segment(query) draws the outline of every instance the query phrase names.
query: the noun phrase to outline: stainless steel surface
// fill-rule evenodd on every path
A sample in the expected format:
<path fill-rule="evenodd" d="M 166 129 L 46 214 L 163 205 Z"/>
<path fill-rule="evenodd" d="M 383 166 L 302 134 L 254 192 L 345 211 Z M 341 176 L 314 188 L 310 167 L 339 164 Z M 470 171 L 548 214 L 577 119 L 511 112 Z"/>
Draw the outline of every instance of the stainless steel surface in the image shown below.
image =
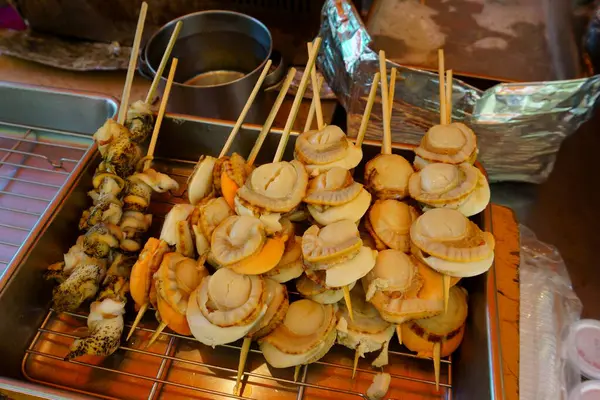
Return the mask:
<path fill-rule="evenodd" d="M 228 11 L 204 11 L 186 15 L 169 22 L 151 37 L 141 52 L 140 67 L 141 72 L 154 77 L 175 25 L 179 21 L 183 22 L 182 29 L 172 51 L 172 58 L 178 58 L 179 62 L 170 96 L 167 111 L 230 120 L 236 120 L 242 109 L 268 59 L 274 55 L 271 34 L 266 26 L 259 21 L 244 14 Z M 270 108 L 268 94 L 260 92 L 245 121 L 262 123 Z M 264 86 L 269 87 L 281 80 L 285 72 L 283 62 L 279 56 L 279 66 L 275 59 L 273 71 L 266 77 Z M 223 70 L 230 72 L 225 80 L 221 79 Z M 161 80 L 161 89 L 166 82 L 166 73 Z"/>
<path fill-rule="evenodd" d="M 0 292 L 0 321 L 10 321 L 0 324 L 0 352 L 3 358 L 0 368 L 0 388 L 20 385 L 28 380 L 45 383 L 33 387 L 37 396 L 48 397 L 63 388 L 62 398 L 78 398 L 82 395 L 121 399 L 190 398 L 218 398 L 231 397 L 239 351 L 239 343 L 213 349 L 202 345 L 193 339 L 166 333 L 148 350 L 145 346 L 157 324 L 150 312 L 131 340 L 105 361 L 86 357 L 73 362 L 62 361 L 73 338 L 84 332 L 85 316 L 76 314 L 56 314 L 49 308 L 52 284 L 42 280 L 41 274 L 48 264 L 60 259 L 78 234 L 75 228 L 81 212 L 87 203 L 86 192 L 91 188 L 91 176 L 100 159 L 96 158 L 75 178 L 75 182 L 38 239 L 36 245 L 22 261 L 13 277 Z M 464 285 L 469 292 L 469 314 L 464 342 L 452 358 L 443 362 L 440 392 L 435 392 L 432 361 L 419 359 L 393 341 L 391 347 L 390 366 L 384 368 L 394 376 L 387 399 L 476 399 L 503 398 L 501 381 L 494 268 L 488 274 L 465 280 Z M 268 367 L 260 353 L 255 350 L 250 353 L 244 378 L 245 383 L 244 398 L 265 399 L 321 399 L 360 398 L 370 384 L 375 371 L 369 367 L 371 357 L 360 361 L 357 377 L 351 380 L 353 352 L 336 345 L 324 359 L 303 369 L 300 382 L 292 383 L 293 369 L 273 369 Z M 152 211 L 155 216 L 150 234 L 158 235 L 165 213 L 176 203 L 186 202 L 185 182 L 200 154 L 217 154 L 224 143 L 232 125 L 228 123 L 171 115 L 164 120 L 156 151 L 156 168 L 168 173 L 182 183 L 183 188 L 172 196 L 156 195 L 152 202 Z M 260 126 L 244 125 L 231 150 L 246 155 L 257 137 Z M 281 131 L 275 130 L 267 137 L 257 163 L 267 162 L 276 148 Z M 365 160 L 370 159 L 380 151 L 377 143 L 367 141 L 364 146 Z M 412 157 L 411 146 L 395 146 L 394 152 Z M 295 136 L 291 136 L 284 159 L 291 159 Z M 484 225 L 490 221 L 488 209 L 478 222 Z M 357 168 L 356 176 L 362 176 L 362 164 Z"/>
<path fill-rule="evenodd" d="M 95 148 L 91 135 L 105 119 L 113 116 L 116 110 L 116 103 L 111 99 L 89 94 L 58 92 L 49 89 L 4 83 L 0 82 L 0 278 L 0 290 L 7 281 L 24 254 L 28 253 L 37 236 L 48 219 L 52 210 L 56 208 L 68 187 L 73 183 L 71 176 L 76 175 L 83 169 L 95 152 Z"/>

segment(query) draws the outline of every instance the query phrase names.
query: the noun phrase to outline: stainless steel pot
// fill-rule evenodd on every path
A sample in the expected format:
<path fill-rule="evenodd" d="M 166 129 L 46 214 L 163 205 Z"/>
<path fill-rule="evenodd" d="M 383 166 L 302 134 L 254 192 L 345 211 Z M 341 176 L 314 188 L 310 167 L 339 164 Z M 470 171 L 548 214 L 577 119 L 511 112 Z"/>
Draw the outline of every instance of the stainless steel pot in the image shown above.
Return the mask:
<path fill-rule="evenodd" d="M 285 66 L 280 55 L 272 49 L 272 37 L 266 26 L 259 21 L 244 14 L 228 11 L 215 10 L 188 14 L 170 22 L 164 26 L 151 37 L 140 54 L 140 73 L 151 79 L 155 76 L 163 54 L 175 25 L 179 20 L 183 21 L 182 29 L 173 49 L 171 57 L 177 57 L 179 61 L 168 104 L 168 111 L 177 113 L 229 120 L 236 120 L 268 59 L 272 57 L 274 66 L 262 85 L 266 88 L 275 85 L 281 80 L 285 72 Z M 274 100 L 272 95 L 261 90 L 245 121 L 262 124 Z M 167 64 L 159 87 L 163 90 L 169 68 Z"/>

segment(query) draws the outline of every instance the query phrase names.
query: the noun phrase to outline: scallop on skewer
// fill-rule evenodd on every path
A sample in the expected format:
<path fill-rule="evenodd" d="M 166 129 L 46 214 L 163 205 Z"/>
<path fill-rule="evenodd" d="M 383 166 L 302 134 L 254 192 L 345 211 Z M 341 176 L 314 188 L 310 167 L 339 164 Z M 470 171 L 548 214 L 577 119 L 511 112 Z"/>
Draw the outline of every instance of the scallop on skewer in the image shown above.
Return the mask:
<path fill-rule="evenodd" d="M 261 220 L 271 233 L 281 231 L 282 227 L 280 221 L 282 215 L 294 212 L 301 203 L 306 193 L 308 182 L 308 175 L 303 164 L 296 160 L 289 162 L 281 161 L 306 88 L 308 84 L 311 71 L 314 66 L 320 45 L 321 39 L 317 38 L 314 44 L 298 88 L 291 110 L 289 114 L 272 163 L 261 165 L 252 172 L 242 187 L 237 191 L 234 202 L 236 212 L 240 215 L 253 216 Z"/>
<path fill-rule="evenodd" d="M 221 151 L 218 157 L 214 157 L 205 155 L 201 156 L 188 180 L 188 197 L 190 204 L 195 205 L 205 198 L 221 192 L 224 186 L 225 188 L 226 199 L 230 197 L 230 192 L 237 186 L 242 185 L 250 171 L 249 170 L 244 159 L 239 154 L 235 153 L 230 157 L 226 156 L 238 133 L 244 120 L 254 101 L 271 67 L 272 61 L 268 60 L 259 77 Z M 226 182 L 223 186 L 221 182 Z"/>
<path fill-rule="evenodd" d="M 320 228 L 315 224 L 305 231 L 302 240 L 302 250 L 306 276 L 322 287 L 342 289 L 352 320 L 353 316 L 351 301 L 349 297 L 349 286 L 362 278 L 375 266 L 377 251 L 363 245 L 357 226 L 352 220 L 342 220 Z"/>
<path fill-rule="evenodd" d="M 428 211 L 418 218 L 412 226 L 410 232 L 411 241 L 413 246 L 413 254 L 428 266 L 443 274 L 444 298 L 448 299 L 447 294 L 451 285 L 451 277 L 461 278 L 474 276 L 484 273 L 490 269 L 494 260 L 495 239 L 491 233 L 481 231 L 479 227 L 458 211 L 450 209 L 437 208 Z M 445 299 L 446 308 L 448 303 Z"/>
<path fill-rule="evenodd" d="M 202 258 L 198 261 L 185 257 L 178 253 L 168 253 L 164 257 L 160 267 L 154 275 L 154 283 L 156 290 L 156 295 L 157 315 L 160 319 L 160 324 L 150 339 L 146 347 L 150 347 L 166 327 L 181 335 L 191 335 L 191 331 L 186 316 L 188 304 L 188 300 L 191 294 L 201 283 L 203 279 L 209 275 L 208 270 L 203 266 L 204 261 Z"/>
<path fill-rule="evenodd" d="M 402 324 L 401 328 L 404 345 L 410 350 L 417 353 L 417 356 L 421 357 L 432 358 L 434 363 L 436 390 L 439 388 L 440 368 L 440 363 L 441 357 L 446 357 L 456 350 L 462 341 L 468 309 L 466 290 L 457 286 L 453 286 L 450 291 L 449 302 L 448 308 L 446 312 L 434 317 L 423 319 L 413 320 Z"/>

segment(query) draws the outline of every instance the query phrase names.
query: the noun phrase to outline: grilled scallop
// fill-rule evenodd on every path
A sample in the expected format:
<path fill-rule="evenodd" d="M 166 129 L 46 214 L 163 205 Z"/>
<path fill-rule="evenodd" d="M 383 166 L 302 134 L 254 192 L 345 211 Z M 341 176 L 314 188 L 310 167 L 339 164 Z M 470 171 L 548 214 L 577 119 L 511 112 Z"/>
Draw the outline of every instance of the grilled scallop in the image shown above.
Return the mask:
<path fill-rule="evenodd" d="M 206 253 L 210 250 L 210 243 L 213 232 L 224 220 L 231 216 L 235 215 L 234 211 L 230 208 L 225 199 L 221 197 L 205 199 L 197 204 L 195 209 L 191 216 L 192 227 L 195 237 L 197 254 L 202 255 Z"/>
<path fill-rule="evenodd" d="M 337 288 L 345 286 L 360 279 L 374 267 L 377 252 L 368 247 L 362 245 L 362 241 L 355 223 L 347 220 L 343 220 L 327 226 L 321 229 L 314 225 L 307 230 L 303 236 L 302 248 L 304 263 L 308 273 L 316 271 L 325 270 L 325 281 L 323 286 L 330 288 Z"/>
<path fill-rule="evenodd" d="M 367 162 L 365 169 L 365 184 L 368 190 L 378 199 L 395 199 L 400 200 L 408 195 L 408 185 L 409 179 L 413 172 L 413 168 L 407 160 L 401 156 L 394 154 L 381 154 Z"/>
<path fill-rule="evenodd" d="M 458 211 L 444 208 L 437 208 L 428 211 L 418 218 L 412 226 L 410 232 L 411 240 L 415 247 L 414 254 L 429 266 L 439 272 L 453 277 L 469 277 L 483 273 L 491 267 L 494 257 L 495 240 L 491 233 L 482 231 L 472 222 Z"/>
<path fill-rule="evenodd" d="M 335 325 L 336 325 L 335 309 L 334 305 L 323 305 L 306 299 L 291 303 L 283 323 L 267 336 L 259 340 L 259 346 L 267 362 L 275 368 L 283 368 L 311 363 L 317 361 L 327 353 L 334 344 L 336 337 Z"/>
<path fill-rule="evenodd" d="M 188 219 L 194 210 L 194 206 L 187 204 L 177 204 L 170 210 L 165 219 L 160 235 L 160 239 L 165 241 L 171 246 L 175 247 L 177 252 L 187 257 L 194 257 L 195 249 L 192 233 Z"/>
<path fill-rule="evenodd" d="M 409 252 L 410 248 L 410 238 L 409 233 L 411 224 L 418 217 L 418 213 L 415 208 L 397 200 L 388 199 L 386 200 L 377 200 L 371 207 L 367 215 L 365 222 L 365 227 L 374 240 L 377 250 L 382 250 L 389 248 L 405 252 Z"/>
<path fill-rule="evenodd" d="M 448 125 L 436 125 L 430 128 L 428 132 L 424 135 L 419 146 L 415 150 L 416 156 L 414 164 L 417 171 L 423 168 L 428 164 L 432 162 L 438 162 L 450 164 L 459 164 L 467 162 L 473 164 L 477 156 L 477 140 L 474 132 L 468 127 L 461 123 L 453 123 Z"/>
<path fill-rule="evenodd" d="M 318 174 L 334 167 L 339 167 L 348 170 L 355 168 L 360 162 L 362 158 L 362 151 L 360 147 L 353 144 L 339 127 L 333 125 L 329 125 L 319 131 L 308 131 L 298 136 L 296 143 L 294 155 L 295 159 L 305 164 L 307 171 L 312 174 Z"/>
<path fill-rule="evenodd" d="M 484 175 L 475 167 L 469 163 L 465 163 L 457 165 L 437 163 L 427 164 L 421 171 L 412 175 L 409 184 L 410 196 L 428 208 L 440 207 L 457 209 L 467 216 L 473 215 L 483 210 L 489 202 L 490 198 L 489 185 Z"/>
<path fill-rule="evenodd" d="M 265 273 L 277 266 L 283 255 L 287 236 L 270 237 L 266 236 L 264 225 L 257 218 L 245 216 L 233 216 L 227 218 L 214 230 L 211 241 L 211 251 L 213 259 L 220 265 L 231 269 L 240 274 L 256 275 Z"/>
<path fill-rule="evenodd" d="M 227 268 L 221 268 L 212 275 L 203 279 L 200 285 L 190 296 L 187 311 L 187 320 L 193 336 L 202 343 L 213 347 L 219 345 L 233 342 L 247 335 L 261 320 L 268 308 L 266 302 L 267 297 L 266 284 L 263 278 L 256 276 L 240 275 Z"/>
<path fill-rule="evenodd" d="M 359 221 L 367 210 L 371 200 L 370 194 L 364 189 L 362 185 L 354 181 L 350 172 L 340 167 L 334 167 L 321 173 L 310 181 L 308 187 L 306 196 L 303 201 L 308 204 L 307 209 L 316 222 L 322 225 L 327 225 L 345 219 L 355 221 Z"/>
<path fill-rule="evenodd" d="M 295 281 L 296 288 L 301 295 L 306 298 L 322 304 L 335 304 L 344 298 L 344 292 L 342 288 L 326 288 L 323 281 L 322 284 L 318 283 L 311 279 L 306 275 L 302 275 Z M 349 286 L 350 291 L 354 287 L 356 282 L 352 282 Z"/>
<path fill-rule="evenodd" d="M 444 357 L 448 356 L 457 349 L 462 340 L 464 332 L 464 325 L 466 320 L 468 308 L 466 291 L 458 286 L 454 286 L 450 290 L 448 309 L 446 312 L 430 318 L 420 319 L 407 322 L 402 324 L 401 328 L 403 344 L 410 350 L 418 353 L 418 357 L 433 357 L 434 343 L 441 343 L 440 356 Z"/>
<path fill-rule="evenodd" d="M 152 132 L 154 123 L 154 116 L 150 105 L 140 99 L 131 105 L 127 112 L 126 120 L 124 125 L 129 131 L 129 136 L 131 140 L 137 143 L 141 143 L 145 141 Z"/>
<path fill-rule="evenodd" d="M 188 180 L 187 185 L 188 197 L 190 204 L 195 205 L 199 203 L 203 199 L 211 196 L 214 192 L 213 181 L 213 172 L 217 159 L 213 157 L 202 155 L 195 166 L 193 171 Z"/>
<path fill-rule="evenodd" d="M 336 327 L 337 331 L 337 343 L 357 351 L 360 357 L 364 357 L 365 353 L 368 353 L 381 350 L 380 355 L 374 360 L 372 365 L 376 367 L 380 367 L 388 364 L 388 356 L 387 351 L 389 343 L 395 332 L 395 326 L 382 319 L 377 310 L 373 305 L 365 301 L 365 294 L 361 285 L 357 285 L 350 293 L 353 312 L 353 318 L 351 318 L 348 310 L 344 302 L 339 303 L 339 309 L 337 314 L 338 322 Z"/>
<path fill-rule="evenodd" d="M 199 286 L 203 278 L 209 275 L 205 267 L 194 260 L 183 256 L 178 253 L 168 253 L 164 257 L 159 269 L 154 275 L 154 279 L 156 288 L 157 305 L 161 320 L 171 329 L 176 332 L 183 335 L 190 335 L 191 333 L 186 316 L 188 301 L 191 292 Z"/>
<path fill-rule="evenodd" d="M 268 212 L 282 213 L 286 213 L 291 211 L 297 207 L 305 196 L 308 183 L 308 175 L 302 164 L 296 161 L 290 162 L 280 162 L 265 164 L 255 169 L 250 175 L 243 186 L 241 186 L 237 194 L 243 200 L 253 206 L 258 207 Z"/>
<path fill-rule="evenodd" d="M 416 259 L 394 250 L 388 250 L 380 252 L 376 268 L 362 280 L 363 287 L 367 293 L 367 300 L 371 302 L 379 312 L 383 319 L 389 322 L 398 324 L 409 320 L 432 317 L 443 312 L 444 306 L 442 276 Z"/>

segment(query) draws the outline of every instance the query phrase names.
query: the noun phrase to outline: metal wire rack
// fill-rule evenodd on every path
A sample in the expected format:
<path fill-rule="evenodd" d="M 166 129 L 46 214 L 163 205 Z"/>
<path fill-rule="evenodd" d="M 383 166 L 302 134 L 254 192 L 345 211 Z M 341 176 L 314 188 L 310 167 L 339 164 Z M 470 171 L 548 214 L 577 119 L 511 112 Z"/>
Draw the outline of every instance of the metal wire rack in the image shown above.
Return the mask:
<path fill-rule="evenodd" d="M 85 357 L 69 361 L 63 360 L 72 341 L 84 333 L 87 315 L 83 313 L 58 313 L 50 309 L 24 356 L 22 366 L 23 374 L 32 381 L 106 399 L 220 399 L 224 398 L 243 399 L 366 399 L 366 392 L 375 374 L 382 370 L 371 368 L 370 363 L 376 354 L 360 360 L 356 376 L 352 378 L 353 351 L 337 345 L 322 359 L 301 369 L 298 380 L 294 381 L 294 368 L 274 369 L 267 365 L 261 353 L 253 343 L 244 372 L 242 396 L 233 395 L 241 342 L 214 348 L 202 345 L 193 338 L 172 333 L 166 330 L 152 346 L 145 348 L 157 325 L 150 311 L 130 340 L 108 358 Z M 389 365 L 383 369 L 393 377 L 387 399 L 452 399 L 452 364 L 450 358 L 442 360 L 439 390 L 435 388 L 432 360 L 420 358 L 408 352 L 393 339 L 389 353 Z M 159 195 L 153 198 L 151 211 L 155 217 L 150 234 L 158 230 L 166 213 L 175 204 L 186 201 L 185 182 L 195 163 L 182 160 L 160 160 L 156 160 L 155 168 L 169 174 L 181 183 L 180 191 L 171 195 Z M 125 331 L 129 331 L 130 323 L 126 323 Z M 134 315 L 131 309 L 127 316 Z"/>
<path fill-rule="evenodd" d="M 0 276 L 3 274 L 15 254 L 39 221 L 45 210 L 63 185 L 76 165 L 93 143 L 91 136 L 77 133 L 4 122 L 0 122 Z"/>

